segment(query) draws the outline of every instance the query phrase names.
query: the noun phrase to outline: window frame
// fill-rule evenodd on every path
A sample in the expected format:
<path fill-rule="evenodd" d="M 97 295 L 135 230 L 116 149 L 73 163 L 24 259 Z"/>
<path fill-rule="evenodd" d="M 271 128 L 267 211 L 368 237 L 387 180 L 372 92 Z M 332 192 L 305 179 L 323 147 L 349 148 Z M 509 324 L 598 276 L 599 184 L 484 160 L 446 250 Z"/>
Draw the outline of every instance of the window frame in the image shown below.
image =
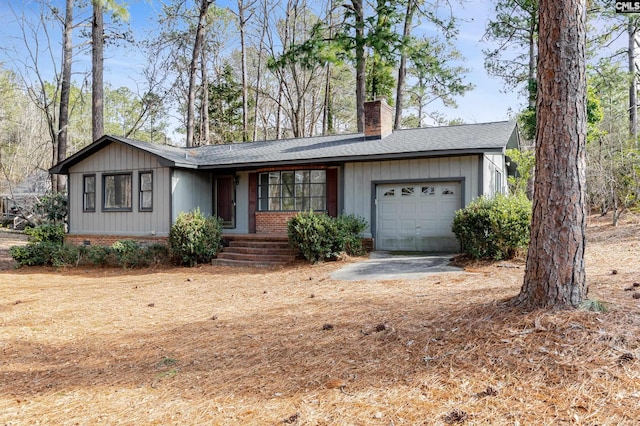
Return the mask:
<path fill-rule="evenodd" d="M 83 194 L 83 212 L 96 212 L 96 192 L 97 187 L 96 182 L 96 173 L 92 174 L 83 174 L 82 178 Z M 93 178 L 93 192 L 87 192 L 87 178 Z M 87 207 L 87 197 L 89 194 L 93 194 L 93 207 L 91 208 Z"/>
<path fill-rule="evenodd" d="M 502 174 L 500 170 L 496 169 L 495 172 L 495 182 L 494 193 L 497 194 L 502 194 L 503 192 L 503 187 Z"/>
<path fill-rule="evenodd" d="M 153 212 L 153 188 L 154 178 L 152 170 L 144 170 L 138 172 L 138 210 L 141 212 Z M 150 175 L 151 183 L 151 189 L 145 191 L 142 186 L 143 184 L 143 175 Z M 150 207 L 143 207 L 143 196 L 146 192 L 151 194 L 151 203 Z"/>
<path fill-rule="evenodd" d="M 258 173 L 257 192 L 257 212 L 296 212 L 310 210 L 328 212 L 327 177 L 327 170 L 322 168 L 303 169 L 285 169 L 265 171 Z M 323 177 L 322 181 L 313 181 L 314 173 L 321 172 Z M 313 208 L 318 207 L 318 203 L 322 204 L 322 208 Z M 319 191 L 323 195 L 315 195 Z M 278 209 L 274 208 L 277 204 Z"/>
<path fill-rule="evenodd" d="M 129 212 L 133 211 L 133 172 L 113 172 L 111 173 L 102 173 L 102 211 L 109 212 Z M 126 207 L 106 207 L 106 200 L 107 196 L 106 183 L 107 179 L 111 177 L 115 177 L 117 176 L 128 176 L 130 181 L 129 195 L 128 199 L 130 205 Z"/>

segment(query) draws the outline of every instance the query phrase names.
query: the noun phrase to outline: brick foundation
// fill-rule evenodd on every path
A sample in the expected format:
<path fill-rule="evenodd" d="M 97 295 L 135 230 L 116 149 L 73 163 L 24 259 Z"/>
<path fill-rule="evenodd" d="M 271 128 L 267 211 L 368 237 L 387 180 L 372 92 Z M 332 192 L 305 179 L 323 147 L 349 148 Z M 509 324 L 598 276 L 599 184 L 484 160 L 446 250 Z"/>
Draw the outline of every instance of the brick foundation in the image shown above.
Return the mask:
<path fill-rule="evenodd" d="M 372 238 L 363 238 L 362 241 L 363 249 L 368 253 L 374 251 L 375 245 L 374 239 Z"/>
<path fill-rule="evenodd" d="M 74 245 L 87 245 L 110 246 L 115 242 L 121 240 L 132 240 L 142 244 L 150 244 L 157 243 L 166 245 L 168 238 L 166 237 L 140 236 L 128 236 L 106 235 L 85 235 L 67 234 L 64 239 L 64 243 Z"/>
<path fill-rule="evenodd" d="M 280 212 L 263 211 L 265 212 L 255 212 L 256 224 L 256 234 L 287 234 L 287 222 L 290 218 L 294 217 L 299 213 L 294 211 Z"/>

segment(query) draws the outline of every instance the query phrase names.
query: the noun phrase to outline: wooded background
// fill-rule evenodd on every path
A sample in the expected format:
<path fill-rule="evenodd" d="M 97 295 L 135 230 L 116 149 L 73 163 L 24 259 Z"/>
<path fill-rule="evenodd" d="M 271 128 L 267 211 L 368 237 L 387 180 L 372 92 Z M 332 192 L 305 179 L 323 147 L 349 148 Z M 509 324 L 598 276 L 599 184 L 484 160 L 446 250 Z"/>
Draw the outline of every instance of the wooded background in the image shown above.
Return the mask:
<path fill-rule="evenodd" d="M 469 71 L 456 47 L 460 22 L 457 13 L 472 4 L 415 0 L 334 0 L 321 4 L 299 0 L 239 0 L 227 7 L 207 0 L 166 2 L 154 18 L 153 30 L 141 36 L 130 25 L 128 4 L 112 0 L 23 2 L 9 5 L 20 31 L 0 47 L 5 62 L 0 63 L 0 193 L 6 193 L 25 180 L 49 179 L 42 171 L 106 133 L 159 143 L 197 145 L 311 136 L 362 130 L 363 101 L 383 96 L 395 109 L 395 128 L 458 124 L 461 120 L 448 120 L 439 113 L 437 105 L 455 105 L 455 99 L 473 88 L 466 77 Z M 588 5 L 588 115 L 587 174 L 589 207 L 613 213 L 614 222 L 622 211 L 637 204 L 638 141 L 637 108 L 637 15 L 617 15 L 608 2 L 596 1 Z M 496 0 L 483 39 L 487 43 L 484 51 L 486 72 L 504 81 L 504 90 L 520 92 L 524 106 L 517 113 L 526 146 L 532 145 L 535 133 L 538 2 L 534 0 Z M 134 88 L 116 85 L 104 71 L 104 56 L 111 57 L 124 49 L 134 53 L 141 63 Z M 515 190 L 527 190 L 526 178 L 533 163 L 531 150 L 522 154 L 510 153 L 521 166 L 523 179 L 512 182 Z M 64 180 L 53 179 L 53 190 L 64 190 Z"/>

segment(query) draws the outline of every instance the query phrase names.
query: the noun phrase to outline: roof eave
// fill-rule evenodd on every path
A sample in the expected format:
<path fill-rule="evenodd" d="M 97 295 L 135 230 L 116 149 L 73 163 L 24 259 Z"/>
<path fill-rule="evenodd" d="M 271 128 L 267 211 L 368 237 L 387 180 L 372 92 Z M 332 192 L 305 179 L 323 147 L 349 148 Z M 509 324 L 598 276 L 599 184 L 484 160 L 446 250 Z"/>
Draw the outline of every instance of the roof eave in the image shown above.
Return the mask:
<path fill-rule="evenodd" d="M 48 171 L 51 174 L 69 174 L 69 168 L 113 142 L 113 141 L 109 136 L 105 135 L 91 144 L 82 149 L 71 156 L 51 167 Z"/>
<path fill-rule="evenodd" d="M 132 148 L 146 153 L 153 156 L 157 159 L 161 166 L 168 167 L 197 168 L 197 165 L 190 163 L 178 163 L 151 151 L 129 143 L 125 140 L 107 135 L 106 135 L 62 161 L 53 166 L 48 170 L 50 174 L 59 174 L 68 175 L 70 168 L 112 143 L 120 143 Z"/>

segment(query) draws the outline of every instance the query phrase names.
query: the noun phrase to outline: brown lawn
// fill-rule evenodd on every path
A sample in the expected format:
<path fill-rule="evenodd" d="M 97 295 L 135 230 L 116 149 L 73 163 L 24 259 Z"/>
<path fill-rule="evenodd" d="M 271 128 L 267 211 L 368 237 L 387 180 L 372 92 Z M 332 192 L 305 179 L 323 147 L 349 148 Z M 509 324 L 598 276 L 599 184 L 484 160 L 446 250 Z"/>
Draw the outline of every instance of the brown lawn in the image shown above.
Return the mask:
<path fill-rule="evenodd" d="M 546 424 L 609 425 L 637 424 L 640 418 L 640 298 L 640 289 L 632 286 L 640 280 L 638 221 L 630 220 L 617 228 L 593 216 L 589 227 L 588 274 L 591 298 L 606 301 L 610 309 L 606 314 L 586 311 L 522 313 L 508 309 L 503 302 L 518 293 L 524 269 L 522 263 L 474 264 L 463 274 L 440 274 L 417 280 L 341 282 L 329 278 L 342 262 L 271 270 L 254 270 L 207 266 L 192 269 L 156 268 L 147 270 L 26 268 L 0 271 L 0 424 L 7 425 L 151 425 L 393 425 L 472 424 L 517 425 Z"/>

